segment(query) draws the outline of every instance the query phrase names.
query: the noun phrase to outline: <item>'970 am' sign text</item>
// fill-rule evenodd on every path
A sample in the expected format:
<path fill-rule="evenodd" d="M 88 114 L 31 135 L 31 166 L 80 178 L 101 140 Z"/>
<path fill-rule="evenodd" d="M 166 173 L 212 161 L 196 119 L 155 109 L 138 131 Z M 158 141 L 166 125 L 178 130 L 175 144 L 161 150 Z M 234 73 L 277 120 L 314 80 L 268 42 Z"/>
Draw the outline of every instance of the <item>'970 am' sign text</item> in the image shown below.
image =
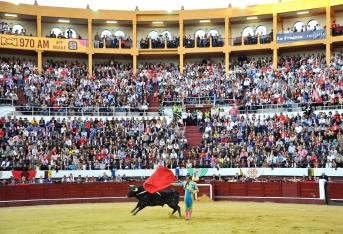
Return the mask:
<path fill-rule="evenodd" d="M 2 34 L 4 35 L 0 35 L 0 47 L 6 48 L 36 50 L 59 51 L 83 52 L 87 52 L 87 40 L 69 39 L 47 38 L 42 38 L 22 36 L 8 35 Z"/>

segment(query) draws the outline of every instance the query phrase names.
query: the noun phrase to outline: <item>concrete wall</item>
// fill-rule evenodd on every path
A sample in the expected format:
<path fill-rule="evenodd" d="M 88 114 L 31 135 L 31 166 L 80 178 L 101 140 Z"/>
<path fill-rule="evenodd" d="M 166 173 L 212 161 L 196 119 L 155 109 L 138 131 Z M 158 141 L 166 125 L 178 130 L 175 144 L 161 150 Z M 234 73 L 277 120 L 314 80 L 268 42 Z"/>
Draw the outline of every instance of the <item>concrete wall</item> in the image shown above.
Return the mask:
<path fill-rule="evenodd" d="M 137 34 L 138 38 L 136 39 L 140 40 L 141 38 L 145 38 L 151 31 L 155 31 L 160 35 L 161 35 L 163 31 L 168 31 L 170 32 L 172 37 L 175 36 L 179 36 L 179 28 L 177 27 L 152 27 L 138 26 L 137 29 Z"/>
<path fill-rule="evenodd" d="M 164 58 L 166 59 L 160 58 L 138 58 L 138 64 L 153 63 L 153 64 L 164 63 L 162 64 L 172 63 L 176 65 L 179 65 L 179 59 L 177 58 Z"/>
<path fill-rule="evenodd" d="M 30 53 L 25 53 L 21 54 L 17 51 L 13 51 L 13 53 L 6 51 L 4 51 L 0 50 L 0 57 L 11 58 L 19 58 L 21 60 L 26 60 L 34 62 L 36 65 L 37 61 L 37 57 L 35 53 L 34 52 Z"/>
<path fill-rule="evenodd" d="M 343 11 L 339 12 L 336 12 L 335 15 L 336 24 L 338 24 L 343 25 Z"/>
<path fill-rule="evenodd" d="M 44 55 L 43 53 L 43 63 L 44 63 L 49 60 L 56 61 L 61 62 L 59 61 L 76 62 L 81 62 L 86 64 L 87 66 L 88 64 L 88 57 L 84 55 L 77 54 L 73 55 L 68 54 L 68 56 L 64 56 L 64 54 L 56 54 L 50 55 L 52 54 Z"/>
<path fill-rule="evenodd" d="M 103 58 L 94 58 L 93 56 L 93 65 L 98 64 L 109 64 L 109 63 L 112 59 L 114 62 L 118 62 L 124 64 L 132 64 L 132 59 L 130 57 L 128 58 L 119 57 L 114 55 L 112 56 L 108 56 L 107 58 L 101 57 Z"/>
<path fill-rule="evenodd" d="M 272 20 L 268 21 L 264 21 L 257 23 L 248 23 L 250 22 L 245 23 L 231 24 L 230 31 L 231 29 L 231 38 L 239 37 L 242 36 L 243 29 L 249 26 L 255 31 L 258 26 L 262 26 L 261 25 L 266 27 L 267 33 L 268 33 L 272 30 L 273 26 Z"/>
<path fill-rule="evenodd" d="M 203 54 L 203 56 L 199 57 L 200 56 L 194 57 L 189 57 L 185 58 L 185 64 L 190 63 L 198 63 L 205 59 L 209 60 L 215 63 L 221 63 L 225 65 L 225 56 L 215 55 L 209 55 Z"/>
<path fill-rule="evenodd" d="M 303 55 L 320 54 L 324 54 L 326 53 L 325 48 L 321 49 L 309 49 L 307 50 L 303 48 L 304 49 L 289 51 L 284 50 L 280 52 L 279 53 L 279 57 L 282 56 L 288 56 L 299 55 Z"/>
<path fill-rule="evenodd" d="M 189 35 L 193 36 L 196 32 L 196 31 L 200 30 L 200 29 L 205 31 L 206 35 L 210 30 L 217 30 L 220 35 L 220 36 L 224 37 L 225 35 L 225 27 L 224 25 L 220 25 L 204 26 L 200 25 L 196 26 L 188 25 L 184 27 L 184 33 L 187 37 Z"/>
<path fill-rule="evenodd" d="M 110 30 L 112 33 L 113 35 L 116 31 L 120 31 L 119 30 L 124 32 L 126 37 L 128 37 L 128 36 L 132 38 L 132 27 L 121 26 L 117 26 L 114 24 L 110 24 L 106 25 L 93 25 L 92 30 L 92 39 L 94 39 L 94 35 L 95 37 L 96 33 L 100 33 L 98 34 L 101 35 L 101 32 L 105 30 Z"/>
<path fill-rule="evenodd" d="M 235 61 L 240 57 L 243 57 L 244 56 L 251 60 L 252 59 L 254 59 L 267 58 L 272 60 L 273 55 L 271 51 L 271 53 L 263 53 L 251 55 L 243 54 L 245 55 L 241 54 L 235 54 L 231 56 L 230 54 L 230 62 Z"/>
<path fill-rule="evenodd" d="M 83 39 L 88 39 L 88 26 L 85 24 L 71 24 L 61 23 L 55 22 L 57 23 L 42 23 L 42 36 L 44 37 L 50 35 L 51 30 L 56 27 L 60 28 L 61 29 L 63 33 L 69 28 L 74 29 L 78 35 L 79 33 Z"/>

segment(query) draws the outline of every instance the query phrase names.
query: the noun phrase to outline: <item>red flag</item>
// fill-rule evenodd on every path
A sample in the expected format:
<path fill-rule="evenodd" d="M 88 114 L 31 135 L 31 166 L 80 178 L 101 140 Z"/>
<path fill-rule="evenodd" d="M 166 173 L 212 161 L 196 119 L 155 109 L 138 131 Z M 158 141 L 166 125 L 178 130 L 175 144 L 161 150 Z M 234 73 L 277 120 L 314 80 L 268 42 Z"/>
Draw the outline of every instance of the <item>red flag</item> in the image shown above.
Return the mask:
<path fill-rule="evenodd" d="M 164 189 L 170 186 L 170 184 L 175 182 L 177 181 L 176 178 L 171 170 L 168 169 L 163 167 L 158 167 L 154 173 L 144 182 L 143 186 L 146 191 L 150 193 L 154 193 Z"/>

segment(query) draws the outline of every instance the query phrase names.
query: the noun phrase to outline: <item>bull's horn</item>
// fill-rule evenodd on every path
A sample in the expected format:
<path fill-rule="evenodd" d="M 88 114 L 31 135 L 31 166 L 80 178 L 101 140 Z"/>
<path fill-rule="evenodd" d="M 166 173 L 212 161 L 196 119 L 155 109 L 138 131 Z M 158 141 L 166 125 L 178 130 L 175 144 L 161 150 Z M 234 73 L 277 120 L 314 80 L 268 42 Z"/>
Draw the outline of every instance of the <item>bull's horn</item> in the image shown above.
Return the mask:
<path fill-rule="evenodd" d="M 135 186 L 133 185 L 129 185 L 130 188 L 131 186 L 131 188 Z"/>

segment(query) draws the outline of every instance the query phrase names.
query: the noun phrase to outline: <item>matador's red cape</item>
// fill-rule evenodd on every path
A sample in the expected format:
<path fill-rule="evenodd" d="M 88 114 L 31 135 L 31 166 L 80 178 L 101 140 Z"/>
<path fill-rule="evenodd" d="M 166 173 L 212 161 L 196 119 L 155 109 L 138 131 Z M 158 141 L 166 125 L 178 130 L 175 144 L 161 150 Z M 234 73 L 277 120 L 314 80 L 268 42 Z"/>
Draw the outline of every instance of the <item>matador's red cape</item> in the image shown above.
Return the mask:
<path fill-rule="evenodd" d="M 164 189 L 170 186 L 170 184 L 175 182 L 177 181 L 172 171 L 164 167 L 158 167 L 154 173 L 144 182 L 143 186 L 146 191 L 150 193 L 154 193 Z"/>

